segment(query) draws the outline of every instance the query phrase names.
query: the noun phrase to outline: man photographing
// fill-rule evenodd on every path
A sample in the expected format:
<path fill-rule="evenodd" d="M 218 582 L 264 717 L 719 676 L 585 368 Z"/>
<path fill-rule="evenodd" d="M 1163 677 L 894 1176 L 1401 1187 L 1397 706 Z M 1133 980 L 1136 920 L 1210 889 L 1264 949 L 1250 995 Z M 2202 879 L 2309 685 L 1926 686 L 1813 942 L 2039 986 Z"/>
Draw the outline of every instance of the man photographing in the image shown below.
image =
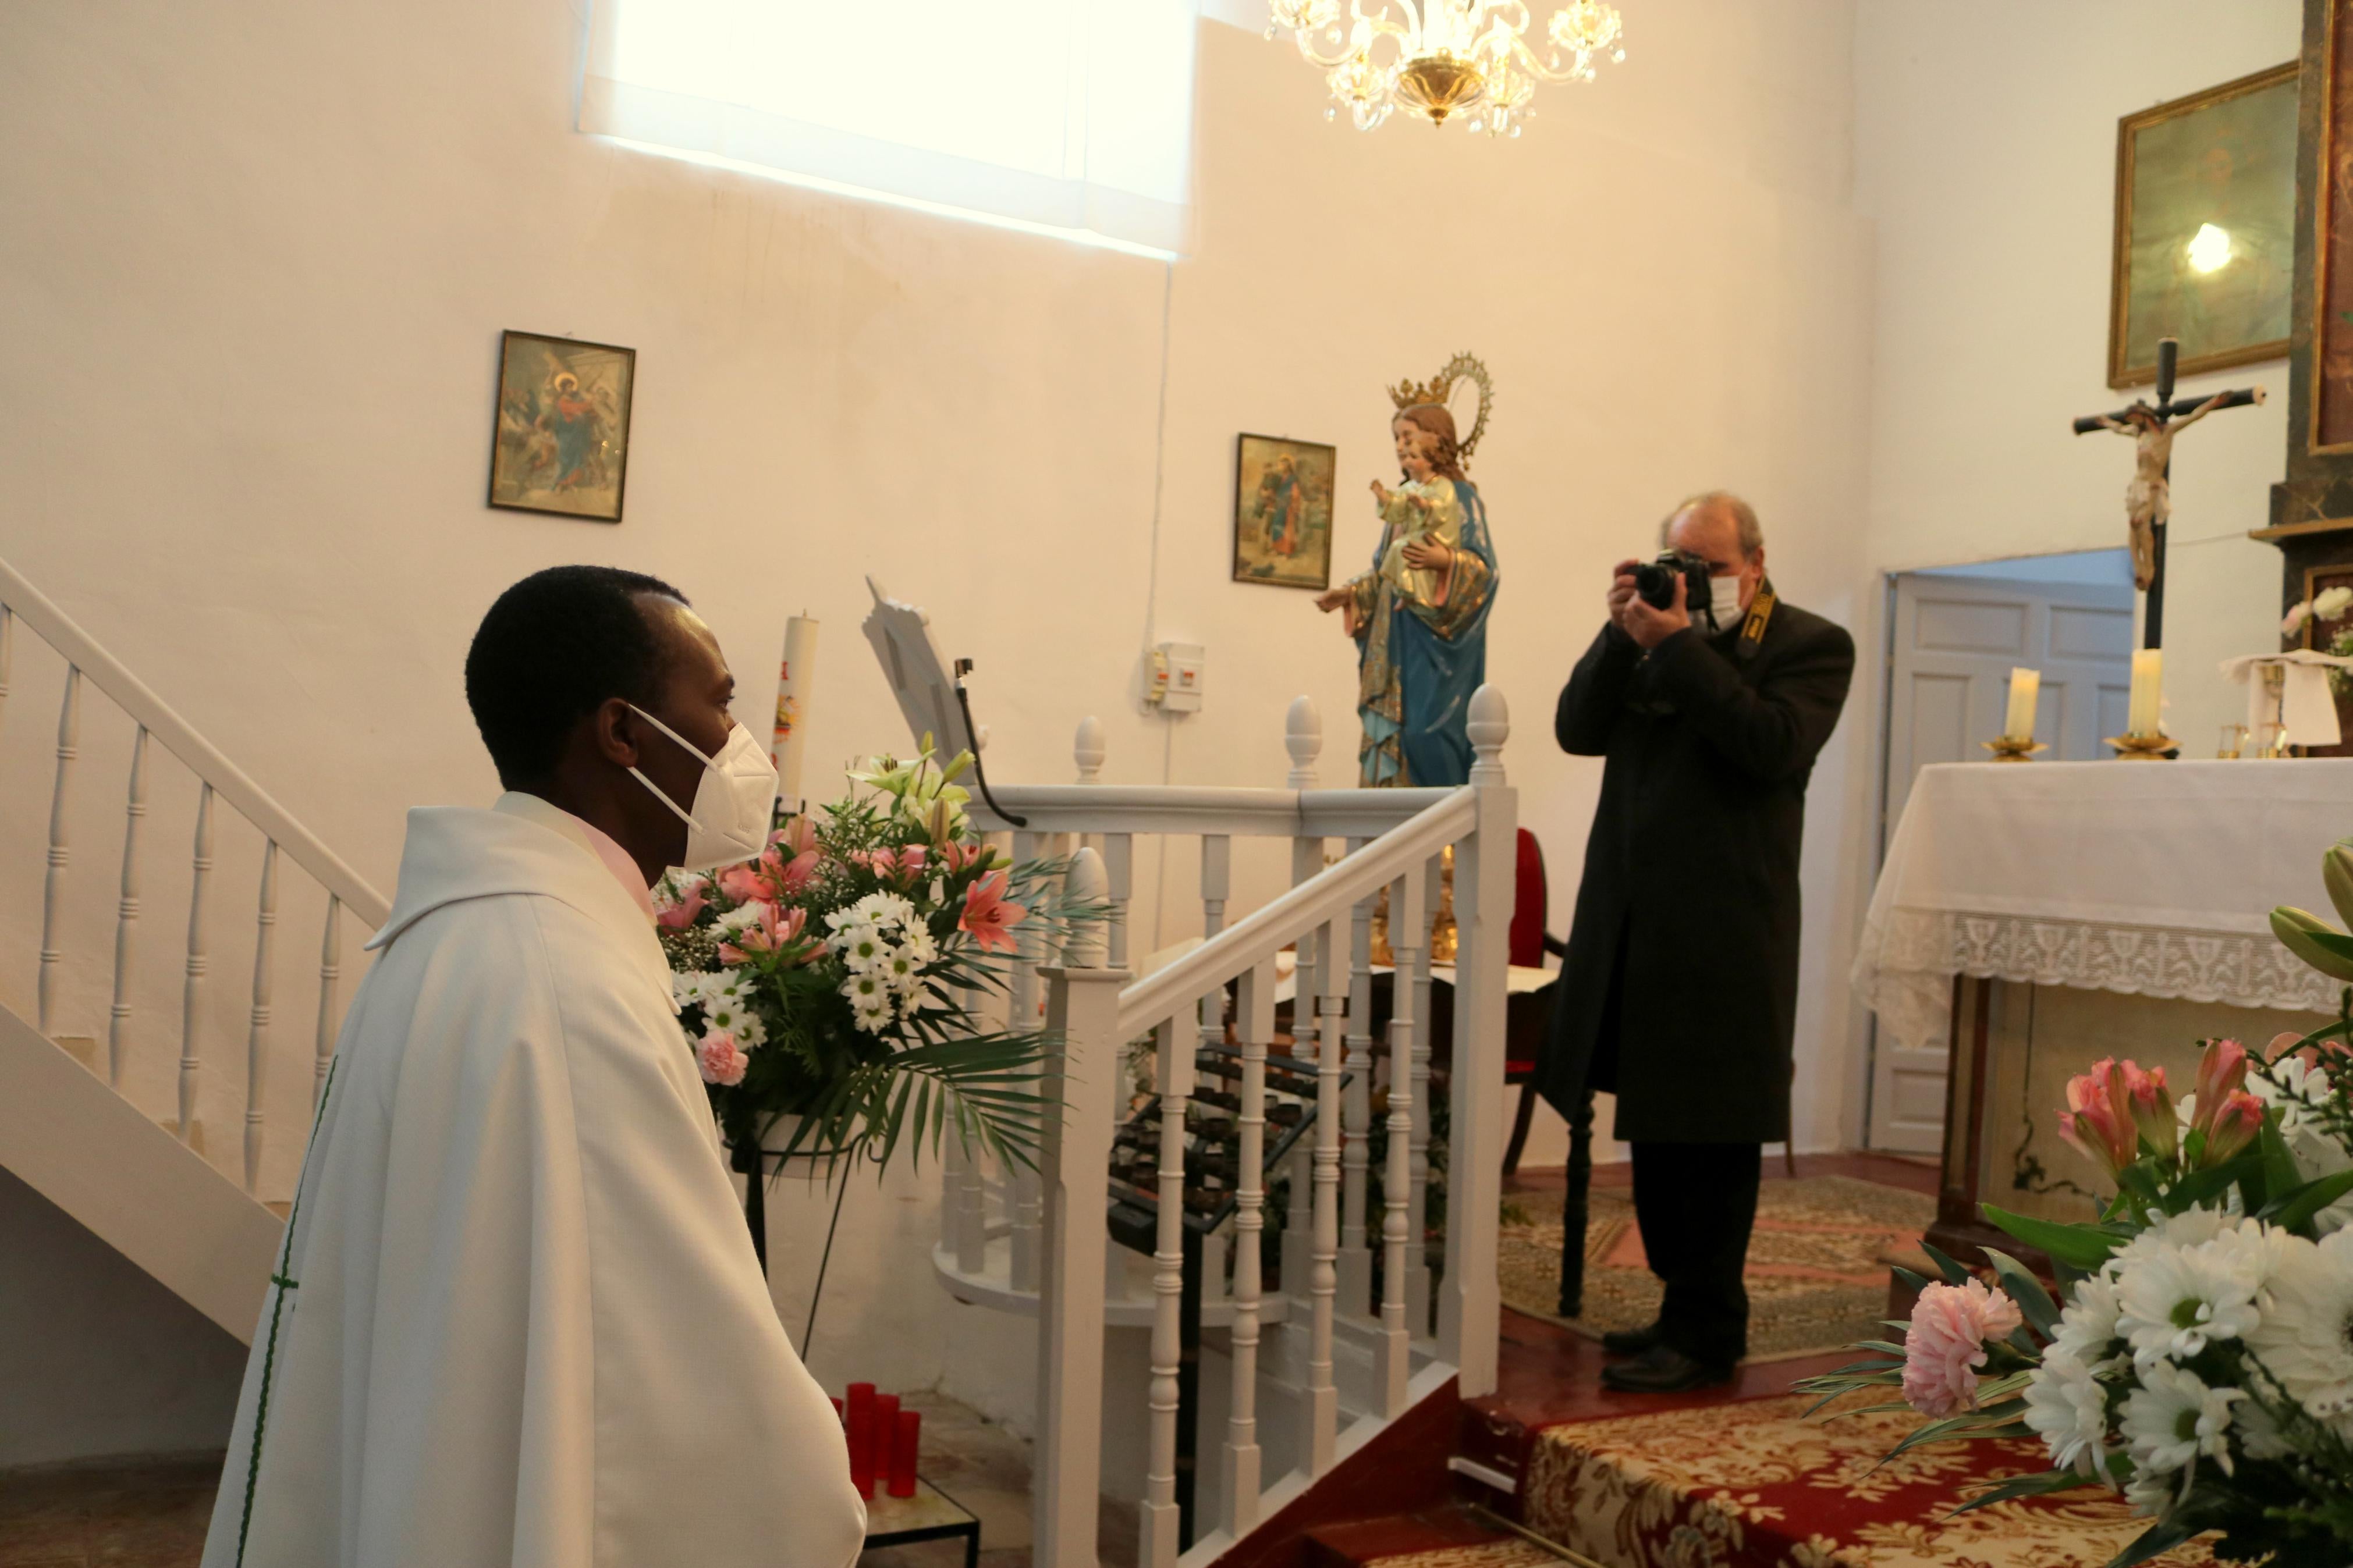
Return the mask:
<path fill-rule="evenodd" d="M 1608 1385 L 1630 1392 L 1672 1392 L 1725 1381 L 1746 1351 L 1748 1303 L 1741 1278 L 1758 1193 L 1761 1144 L 1788 1139 L 1800 917 L 1799 870 L 1806 787 L 1815 758 L 1835 727 L 1853 672 L 1853 641 L 1839 625 L 1778 601 L 1765 575 L 1765 545 L 1753 509 L 1720 490 L 1682 502 L 1662 523 L 1660 563 L 1620 562 L 1608 594 L 1609 620 L 1576 668 L 1558 701 L 1555 733 L 1565 752 L 1607 758 L 1559 989 L 1545 1097 L 1572 1122 L 1595 1089 L 1617 1095 L 1614 1135 L 1631 1145 L 1636 1219 L 1650 1268 L 1665 1288 L 1657 1321 L 1605 1336 Z M 1564 1245 L 1583 1247 L 1572 1224 Z"/>

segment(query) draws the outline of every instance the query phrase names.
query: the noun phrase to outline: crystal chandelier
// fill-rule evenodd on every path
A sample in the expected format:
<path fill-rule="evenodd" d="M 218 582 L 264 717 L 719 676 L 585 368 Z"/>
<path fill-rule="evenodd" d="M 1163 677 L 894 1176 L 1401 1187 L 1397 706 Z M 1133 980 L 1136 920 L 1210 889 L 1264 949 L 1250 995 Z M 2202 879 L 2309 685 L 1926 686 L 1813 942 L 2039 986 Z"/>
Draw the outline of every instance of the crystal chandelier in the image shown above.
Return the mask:
<path fill-rule="evenodd" d="M 1302 57 L 1324 71 L 1332 99 L 1326 119 L 1345 109 L 1358 130 L 1373 130 L 1400 107 L 1438 125 L 1461 116 L 1471 131 L 1516 137 L 1538 82 L 1591 81 L 1598 58 L 1623 61 L 1621 16 L 1603 0 L 1575 0 L 1553 12 L 1539 46 L 1530 47 L 1530 11 L 1523 0 L 1349 0 L 1344 17 L 1341 0 L 1271 0 L 1270 40 L 1287 28 L 1294 33 Z"/>

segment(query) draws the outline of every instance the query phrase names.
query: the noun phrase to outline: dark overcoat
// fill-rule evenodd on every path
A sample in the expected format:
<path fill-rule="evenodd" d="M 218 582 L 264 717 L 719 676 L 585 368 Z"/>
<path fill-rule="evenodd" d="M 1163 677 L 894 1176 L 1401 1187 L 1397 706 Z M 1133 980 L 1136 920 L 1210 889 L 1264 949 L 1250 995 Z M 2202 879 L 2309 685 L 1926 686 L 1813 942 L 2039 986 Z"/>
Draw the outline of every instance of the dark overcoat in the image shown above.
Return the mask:
<path fill-rule="evenodd" d="M 1835 728 L 1853 672 L 1853 640 L 1843 627 L 1802 609 L 1777 603 L 1760 639 L 1744 650 L 1738 628 L 1711 637 L 1695 628 L 1672 634 L 1648 654 L 1614 625 L 1606 626 L 1576 668 L 1557 703 L 1556 735 L 1565 752 L 1607 758 L 1558 992 L 1542 1092 L 1567 1116 L 1587 1083 L 1617 1095 L 1615 1137 L 1627 1142 L 1769 1142 L 1788 1138 L 1800 929 L 1799 861 L 1805 793 L 1815 758 Z M 1603 1039 L 1604 1006 L 1620 967 L 1620 1028 Z"/>

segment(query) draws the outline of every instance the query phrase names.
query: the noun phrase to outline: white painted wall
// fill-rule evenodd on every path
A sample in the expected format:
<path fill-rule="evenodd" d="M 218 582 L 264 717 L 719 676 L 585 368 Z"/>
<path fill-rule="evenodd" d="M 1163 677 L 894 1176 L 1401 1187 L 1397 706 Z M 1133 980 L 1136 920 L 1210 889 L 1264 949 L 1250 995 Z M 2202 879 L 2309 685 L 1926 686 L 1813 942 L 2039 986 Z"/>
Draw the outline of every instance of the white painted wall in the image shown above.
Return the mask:
<path fill-rule="evenodd" d="M 0 1169 L 0 1469 L 96 1456 L 195 1452 L 225 1447 L 246 1359 L 245 1347 L 11 1173 Z"/>
<path fill-rule="evenodd" d="M 755 719 L 786 616 L 806 609 L 827 623 L 812 755 L 830 761 L 904 740 L 856 632 L 866 571 L 930 608 L 944 645 L 976 658 L 998 777 L 1063 779 L 1071 728 L 1092 712 L 1110 728 L 1109 780 L 1273 784 L 1282 773 L 1282 708 L 1303 689 L 1324 707 L 1336 784 L 1353 750 L 1351 650 L 1304 595 L 1228 582 L 1233 435 L 1243 428 L 1336 442 L 1345 495 L 1387 471 L 1384 384 L 1481 352 L 1501 393 L 1475 471 L 1491 504 L 1505 579 L 1489 657 L 1519 724 L 1506 757 L 1551 860 L 1556 930 L 1565 929 L 1599 766 L 1554 751 L 1548 716 L 1561 679 L 1596 626 L 1607 563 L 1651 546 L 1656 517 L 1682 493 L 1728 484 L 1758 504 L 1787 596 L 1861 627 L 1872 602 L 1864 543 L 1873 251 L 1850 203 L 1854 7 L 1845 0 L 1749 6 L 1652 0 L 1637 14 L 1630 61 L 1590 89 L 1550 89 L 1522 141 L 1493 144 L 1405 123 L 1366 137 L 1321 121 L 1319 83 L 1287 47 L 1211 24 L 1201 47 L 1197 248 L 1176 267 L 805 191 L 604 145 L 569 129 L 582 24 L 575 5 L 178 7 L 96 0 L 0 12 L 0 315 L 12 362 L 0 391 L 0 548 L 386 891 L 407 805 L 488 799 L 494 787 L 459 693 L 465 640 L 496 591 L 537 566 L 583 558 L 652 570 L 682 584 L 733 653 Z M 628 521 L 616 530 L 481 505 L 497 333 L 503 327 L 575 333 L 640 351 Z M 927 1279 L 928 1176 L 853 1190 L 819 1334 L 820 1375 L 955 1384 L 1008 1354 Z M 1831 1147 L 1854 1118 L 1844 983 L 1867 760 L 1850 721 L 1820 763 L 1808 853 L 1799 1142 Z M 207 1119 L 234 1123 L 254 845 L 224 846 Z M 301 975 L 313 928 L 288 919 L 267 1191 L 290 1187 L 309 1088 Z M 167 1106 L 183 874 L 157 868 L 142 1018 L 155 1020 L 133 1083 Z M 73 951 L 93 960 L 110 943 L 120 772 L 77 817 Z M 1208 710 L 1169 731 L 1134 706 L 1137 650 L 1168 637 L 1208 646 Z M 45 801 L 51 679 L 27 659 L 0 740 L 0 799 Z M 780 1213 L 780 1300 L 797 1333 L 823 1213 L 804 1200 Z M 29 996 L 34 902 L 0 899 L 0 993 Z M 0 813 L 0 888 L 37 885 L 41 810 Z M 102 1033 L 104 963 L 77 967 L 67 1026 Z M 1187 933 L 1191 846 L 1177 845 L 1159 939 Z M 1244 908 L 1281 875 L 1271 854 L 1238 866 Z M 1343 522 L 1344 571 L 1371 549 L 1369 506 Z M 158 802 L 156 844 L 184 845 L 187 805 Z M 126 746 L 92 710 L 86 771 Z"/>

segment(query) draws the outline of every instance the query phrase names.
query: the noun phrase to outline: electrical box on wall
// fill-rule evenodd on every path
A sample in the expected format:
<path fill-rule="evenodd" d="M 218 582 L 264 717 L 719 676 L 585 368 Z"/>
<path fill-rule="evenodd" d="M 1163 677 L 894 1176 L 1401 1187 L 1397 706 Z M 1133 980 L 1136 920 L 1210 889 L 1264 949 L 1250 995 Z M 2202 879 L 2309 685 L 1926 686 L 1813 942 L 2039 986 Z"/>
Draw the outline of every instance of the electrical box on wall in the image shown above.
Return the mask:
<path fill-rule="evenodd" d="M 1198 712 L 1202 705 L 1204 650 L 1200 646 L 1171 642 L 1159 644 L 1151 654 L 1145 703 L 1170 713 Z"/>

